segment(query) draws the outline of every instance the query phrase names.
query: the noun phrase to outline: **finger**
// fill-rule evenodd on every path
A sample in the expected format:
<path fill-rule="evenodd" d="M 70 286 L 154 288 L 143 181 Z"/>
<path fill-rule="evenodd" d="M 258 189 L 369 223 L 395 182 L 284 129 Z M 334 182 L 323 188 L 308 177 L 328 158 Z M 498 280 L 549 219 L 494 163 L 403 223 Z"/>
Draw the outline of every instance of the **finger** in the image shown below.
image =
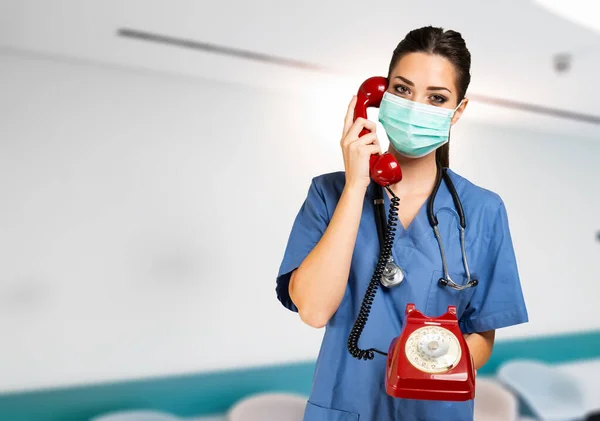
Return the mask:
<path fill-rule="evenodd" d="M 364 153 L 373 153 L 371 152 L 367 152 L 374 148 L 379 152 L 382 149 L 378 143 L 376 138 L 370 135 L 367 135 L 362 137 L 358 140 L 348 145 L 348 149 L 353 153 L 363 154 Z"/>
<path fill-rule="evenodd" d="M 362 145 L 352 149 L 355 149 L 354 153 L 358 154 L 360 156 L 369 156 L 375 154 L 380 154 L 381 152 L 381 147 L 378 145 Z"/>
<path fill-rule="evenodd" d="M 378 154 L 382 153 L 381 152 L 381 147 L 378 145 L 367 145 L 364 149 L 365 153 L 369 152 L 368 153 L 369 155 Z"/>
<path fill-rule="evenodd" d="M 353 144 L 366 145 L 375 144 L 379 144 L 377 134 L 375 133 L 367 133 L 354 142 L 353 143 Z"/>
<path fill-rule="evenodd" d="M 350 144 L 358 139 L 360 133 L 363 129 L 367 129 L 367 132 L 375 133 L 376 129 L 376 124 L 366 119 L 362 118 L 358 118 L 353 124 L 348 132 L 345 137 L 342 138 L 341 142 L 342 146 L 346 146 Z"/>
<path fill-rule="evenodd" d="M 359 135 L 363 128 L 368 130 L 374 133 L 376 132 L 376 124 L 368 119 L 358 118 L 353 124 L 348 132 L 346 137 L 350 138 L 355 141 L 359 136 Z"/>
<path fill-rule="evenodd" d="M 343 132 L 342 137 L 345 137 L 352 124 L 354 120 L 353 118 L 354 116 L 354 110 L 356 105 L 357 99 L 356 95 L 354 95 L 351 100 L 349 104 L 345 118 Z"/>

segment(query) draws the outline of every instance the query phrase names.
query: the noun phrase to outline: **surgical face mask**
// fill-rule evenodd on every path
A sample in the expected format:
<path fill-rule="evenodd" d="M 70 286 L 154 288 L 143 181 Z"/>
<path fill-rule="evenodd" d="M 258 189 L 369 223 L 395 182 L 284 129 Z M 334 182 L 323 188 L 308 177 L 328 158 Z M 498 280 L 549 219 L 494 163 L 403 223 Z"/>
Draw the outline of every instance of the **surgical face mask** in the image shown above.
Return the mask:
<path fill-rule="evenodd" d="M 379 110 L 379 119 L 385 130 L 391 144 L 400 154 L 412 158 L 418 158 L 427 155 L 449 141 L 449 137 L 452 117 L 462 102 L 454 109 L 450 109 L 419 103 L 385 92 Z"/>

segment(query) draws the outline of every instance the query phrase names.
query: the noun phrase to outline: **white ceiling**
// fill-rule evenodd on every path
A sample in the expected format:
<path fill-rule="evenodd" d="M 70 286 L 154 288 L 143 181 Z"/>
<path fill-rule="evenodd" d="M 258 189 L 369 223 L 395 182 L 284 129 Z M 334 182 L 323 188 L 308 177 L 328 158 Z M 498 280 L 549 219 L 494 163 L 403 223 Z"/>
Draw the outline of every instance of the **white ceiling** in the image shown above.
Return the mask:
<path fill-rule="evenodd" d="M 352 95 L 346 91 L 368 76 L 385 73 L 393 48 L 410 29 L 429 24 L 457 30 L 463 34 L 473 57 L 471 93 L 590 114 L 600 115 L 600 98 L 595 87 L 600 71 L 600 35 L 562 19 L 526 0 L 506 0 L 493 2 L 478 0 L 463 1 L 425 0 L 413 1 L 299 0 L 222 0 L 218 1 L 116 0 L 0 0 L 0 48 L 13 53 L 32 52 L 71 59 L 97 62 L 238 83 L 282 91 L 308 92 L 316 87 L 327 89 L 329 95 Z M 319 74 L 170 46 L 153 44 L 117 37 L 116 31 L 124 27 L 300 60 L 334 69 L 338 74 Z M 556 74 L 552 62 L 553 53 L 573 53 L 573 66 L 567 74 Z"/>

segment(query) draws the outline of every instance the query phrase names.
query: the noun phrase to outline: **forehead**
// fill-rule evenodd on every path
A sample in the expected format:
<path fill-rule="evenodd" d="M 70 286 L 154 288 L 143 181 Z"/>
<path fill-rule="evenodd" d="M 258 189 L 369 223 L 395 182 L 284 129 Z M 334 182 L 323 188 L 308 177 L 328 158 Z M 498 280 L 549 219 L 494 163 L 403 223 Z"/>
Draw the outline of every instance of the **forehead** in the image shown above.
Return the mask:
<path fill-rule="evenodd" d="M 456 93 L 456 72 L 452 63 L 447 59 L 439 55 L 423 53 L 409 53 L 403 57 L 397 62 L 390 75 L 391 79 L 397 76 L 401 76 L 411 81 L 419 88 L 425 88 L 429 86 L 439 86 L 446 87 Z"/>

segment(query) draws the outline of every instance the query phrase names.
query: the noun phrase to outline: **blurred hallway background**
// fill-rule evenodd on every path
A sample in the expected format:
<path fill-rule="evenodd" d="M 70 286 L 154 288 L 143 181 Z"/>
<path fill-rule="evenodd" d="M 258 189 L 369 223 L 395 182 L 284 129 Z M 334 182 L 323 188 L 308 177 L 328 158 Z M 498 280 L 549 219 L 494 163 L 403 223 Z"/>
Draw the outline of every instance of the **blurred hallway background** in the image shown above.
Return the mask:
<path fill-rule="evenodd" d="M 275 278 L 292 223 L 314 175 L 343 169 L 339 138 L 348 102 L 364 78 L 385 74 L 393 49 L 409 30 L 428 24 L 462 32 L 473 57 L 469 107 L 452 133 L 451 167 L 477 184 L 499 193 L 507 205 L 530 323 L 497 332 L 498 349 L 489 365 L 489 375 L 503 361 L 523 355 L 552 363 L 597 362 L 584 370 L 592 378 L 600 378 L 600 323 L 598 269 L 600 254 L 600 95 L 596 92 L 600 70 L 600 31 L 529 1 L 480 2 L 325 1 L 147 1 L 0 0 L 0 353 L 0 420 L 83 420 L 104 411 L 142 406 L 169 411 L 183 417 L 220 414 L 241 396 L 269 389 L 306 393 L 323 331 L 310 328 L 281 306 L 275 296 Z M 169 379 L 201 383 L 219 398 L 191 397 L 189 387 L 179 398 L 149 399 L 142 390 L 175 390 Z M 236 376 L 237 371 L 244 390 L 233 390 L 221 376 Z M 130 381 L 141 381 L 139 389 L 115 389 Z M 379 125 L 379 140 L 388 148 L 383 129 Z M 97 384 L 105 397 L 92 396 Z M 287 382 L 299 373 L 298 384 Z"/>

